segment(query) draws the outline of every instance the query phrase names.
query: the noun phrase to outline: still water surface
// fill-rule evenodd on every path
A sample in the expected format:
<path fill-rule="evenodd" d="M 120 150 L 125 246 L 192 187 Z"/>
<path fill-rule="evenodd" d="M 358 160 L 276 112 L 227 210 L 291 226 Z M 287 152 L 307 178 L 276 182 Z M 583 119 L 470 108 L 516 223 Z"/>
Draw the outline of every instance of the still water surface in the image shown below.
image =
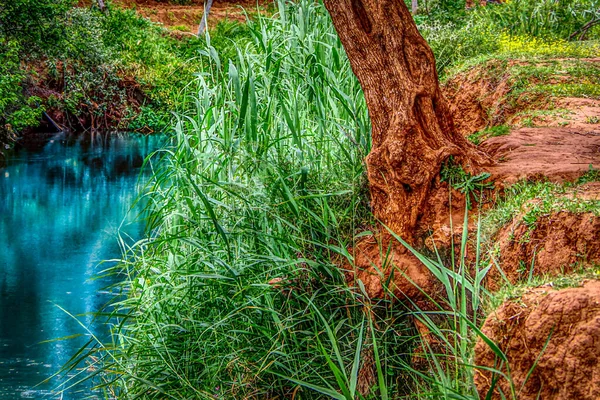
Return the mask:
<path fill-rule="evenodd" d="M 35 386 L 53 373 L 73 355 L 83 339 L 47 342 L 53 339 L 85 332 L 77 321 L 59 308 L 63 308 L 74 315 L 80 315 L 79 320 L 94 332 L 102 335 L 103 329 L 91 316 L 82 314 L 97 311 L 113 295 L 104 290 L 110 281 L 90 279 L 109 264 L 98 265 L 100 261 L 119 257 L 121 253 L 117 238 L 119 232 L 140 239 L 143 228 L 140 223 L 130 223 L 138 212 L 130 209 L 139 193 L 141 164 L 147 155 L 158 148 L 163 139 L 159 137 L 121 136 L 70 137 L 60 134 L 48 140 L 33 142 L 9 155 L 6 166 L 0 169 L 0 399 L 38 398 L 62 398 L 51 391 L 60 381 L 54 379 L 48 384 Z M 95 398 L 89 389 L 81 388 L 61 395 L 63 399 Z"/>

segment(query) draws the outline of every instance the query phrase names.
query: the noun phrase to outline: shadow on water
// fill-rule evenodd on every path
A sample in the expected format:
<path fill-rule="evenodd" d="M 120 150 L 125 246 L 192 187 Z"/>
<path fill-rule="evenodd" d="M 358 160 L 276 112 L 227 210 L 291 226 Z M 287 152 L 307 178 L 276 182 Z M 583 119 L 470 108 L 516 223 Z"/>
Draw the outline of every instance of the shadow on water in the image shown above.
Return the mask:
<path fill-rule="evenodd" d="M 106 279 L 89 279 L 110 265 L 98 265 L 100 261 L 119 257 L 121 253 L 117 239 L 119 232 L 123 237 L 140 238 L 143 233 L 142 223 L 132 221 L 141 208 L 130 210 L 139 194 L 139 188 L 145 176 L 140 171 L 144 158 L 159 147 L 165 138 L 158 136 L 112 136 L 102 135 L 73 137 L 60 134 L 22 143 L 6 159 L 6 166 L 0 169 L 0 263 L 0 399 L 34 398 L 57 398 L 50 390 L 60 382 L 55 380 L 47 384 L 35 386 L 59 369 L 82 344 L 82 340 L 50 341 L 54 339 L 85 332 L 78 322 L 61 310 L 59 306 L 75 315 L 91 313 L 100 309 L 112 296 L 103 289 L 112 283 Z M 88 389 L 79 387 L 78 392 L 64 393 L 63 399 L 94 398 Z M 102 335 L 102 327 L 89 316 L 83 316 L 78 319 L 96 333 Z"/>

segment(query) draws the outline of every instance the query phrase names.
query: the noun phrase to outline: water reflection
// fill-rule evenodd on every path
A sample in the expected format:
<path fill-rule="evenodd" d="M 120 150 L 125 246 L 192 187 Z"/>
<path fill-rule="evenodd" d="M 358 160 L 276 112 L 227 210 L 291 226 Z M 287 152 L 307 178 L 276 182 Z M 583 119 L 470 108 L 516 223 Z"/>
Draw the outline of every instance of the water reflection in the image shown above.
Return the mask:
<path fill-rule="evenodd" d="M 9 158 L 5 168 L 0 169 L 0 313 L 0 399 L 53 397 L 49 391 L 57 383 L 33 387 L 67 361 L 81 341 L 73 340 L 39 344 L 41 342 L 82 332 L 82 327 L 56 305 L 74 314 L 93 312 L 106 302 L 108 295 L 100 292 L 109 282 L 88 279 L 99 271 L 98 261 L 120 256 L 116 232 L 140 237 L 142 226 L 128 223 L 135 211 L 128 211 L 137 197 L 138 175 L 145 156 L 159 147 L 162 137 L 103 136 L 76 138 L 58 135 L 40 145 L 39 141 L 16 150 Z M 66 393 L 63 398 L 82 399 L 91 393 Z M 99 330 L 88 315 L 79 319 L 94 330 Z"/>

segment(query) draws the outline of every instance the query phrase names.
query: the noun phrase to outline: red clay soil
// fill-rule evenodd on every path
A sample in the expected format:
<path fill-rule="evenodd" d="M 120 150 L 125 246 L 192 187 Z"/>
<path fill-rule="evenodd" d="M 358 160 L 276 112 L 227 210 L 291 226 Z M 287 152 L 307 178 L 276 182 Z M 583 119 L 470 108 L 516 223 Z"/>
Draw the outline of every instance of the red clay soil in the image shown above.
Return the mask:
<path fill-rule="evenodd" d="M 550 101 L 542 95 L 531 92 L 522 93 L 518 98 L 509 101 L 515 78 L 510 76 L 510 66 L 528 63 L 520 61 L 492 61 L 464 73 L 460 73 L 444 84 L 443 91 L 454 106 L 455 123 L 464 135 L 469 135 L 489 127 L 507 123 L 517 128 L 527 119 L 528 128 L 514 129 L 509 136 L 492 137 L 483 142 L 480 147 L 494 159 L 496 165 L 488 170 L 493 176 L 493 180 L 501 186 L 512 184 L 519 180 L 545 178 L 555 181 L 575 180 L 591 166 L 600 167 L 600 100 L 583 98 L 554 98 Z M 543 109 L 551 104 L 553 109 L 542 113 L 534 111 Z M 581 59 L 590 63 L 597 63 L 599 59 Z"/>
<path fill-rule="evenodd" d="M 600 114 L 600 100 L 589 98 L 553 98 L 548 95 L 534 91 L 525 91 L 515 98 L 511 93 L 518 79 L 511 75 L 510 68 L 516 65 L 529 65 L 529 62 L 513 60 L 509 61 L 493 60 L 487 63 L 456 75 L 447 81 L 442 87 L 444 94 L 453 106 L 456 125 L 461 133 L 469 135 L 489 127 L 506 124 L 516 127 L 526 126 L 561 127 L 589 130 L 591 124 L 599 124 L 597 119 Z M 600 58 L 585 58 L 578 61 L 594 64 L 600 63 Z M 558 83 L 568 77 L 558 75 L 553 82 L 538 82 L 539 84 Z M 566 61 L 568 59 L 554 59 L 547 62 L 535 62 L 539 67 L 551 62 Z M 546 113 L 534 112 L 546 109 Z M 535 78 L 531 78 L 530 83 L 534 84 Z"/>
<path fill-rule="evenodd" d="M 540 217 L 534 226 L 529 226 L 519 218 L 515 218 L 514 222 L 502 228 L 496 237 L 500 252 L 499 264 L 508 280 L 513 284 L 527 280 L 530 274 L 534 276 L 547 275 L 554 276 L 571 273 L 578 268 L 600 263 L 600 218 L 591 213 L 584 213 L 578 214 L 567 212 L 559 212 Z M 492 269 L 486 278 L 488 289 L 496 290 L 502 283 L 502 279 L 497 269 Z"/>
<path fill-rule="evenodd" d="M 369 298 L 384 298 L 389 291 L 401 299 L 407 298 L 417 303 L 438 292 L 440 287 L 439 282 L 423 264 L 397 242 L 391 251 L 384 245 L 380 243 L 381 237 L 362 238 L 355 248 L 349 250 L 354 256 L 354 269 L 348 265 L 344 265 L 347 282 L 362 281 Z M 386 241 L 391 240 L 387 237 Z"/>
<path fill-rule="evenodd" d="M 507 379 L 499 378 L 492 399 L 500 399 L 500 390 L 508 399 L 531 400 L 600 400 L 600 281 L 589 281 L 582 287 L 556 291 L 550 288 L 537 288 L 519 299 L 507 301 L 488 317 L 482 329 L 483 333 L 498 345 L 507 357 L 516 396 L 512 396 Z M 497 369 L 507 373 L 506 365 L 499 367 L 498 360 L 493 351 L 480 339 L 475 348 L 475 363 L 479 366 Z M 481 369 L 476 373 L 475 380 L 481 399 L 485 398 L 491 386 L 492 373 Z"/>
<path fill-rule="evenodd" d="M 510 124 L 514 126 L 521 126 L 524 124 L 534 127 L 565 127 L 573 129 L 579 129 L 587 131 L 592 130 L 600 130 L 600 100 L 596 99 L 582 98 L 562 98 L 554 100 L 554 110 L 543 113 L 526 113 L 520 114 L 511 119 Z"/>
<path fill-rule="evenodd" d="M 502 61 L 492 61 L 482 66 L 473 69 L 467 72 L 458 74 L 449 80 L 443 85 L 442 90 L 452 106 L 457 129 L 466 136 L 484 129 L 489 126 L 494 126 L 502 124 L 517 111 L 517 106 L 509 103 L 506 98 L 513 88 L 513 83 Z M 492 73 L 496 69 L 503 72 Z"/>
<path fill-rule="evenodd" d="M 487 169 L 493 176 L 495 181 L 502 186 L 513 183 L 523 179 L 535 179 L 544 178 L 558 182 L 575 180 L 589 169 L 590 165 L 596 168 L 600 168 L 600 127 L 591 124 L 588 129 L 551 127 L 541 128 L 522 128 L 511 132 L 509 136 L 494 137 L 487 140 L 481 144 L 481 148 L 485 151 L 496 161 L 496 165 Z"/>

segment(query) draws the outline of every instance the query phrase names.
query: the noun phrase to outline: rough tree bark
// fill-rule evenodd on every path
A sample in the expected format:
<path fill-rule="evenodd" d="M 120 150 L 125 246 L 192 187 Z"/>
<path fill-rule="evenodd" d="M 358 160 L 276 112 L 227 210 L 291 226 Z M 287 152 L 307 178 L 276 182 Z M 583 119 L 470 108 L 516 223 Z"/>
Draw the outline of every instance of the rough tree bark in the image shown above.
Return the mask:
<path fill-rule="evenodd" d="M 427 200 L 433 183 L 438 177 L 442 164 L 451 156 L 468 170 L 485 163 L 488 159 L 461 136 L 455 128 L 449 106 L 440 89 L 433 52 L 420 34 L 408 9 L 403 0 L 323 0 L 350 60 L 353 71 L 363 88 L 372 124 L 372 149 L 366 160 L 371 194 L 371 204 L 375 217 L 410 243 L 414 238 L 414 232 Z"/>
<path fill-rule="evenodd" d="M 208 18 L 213 2 L 213 0 L 208 0 L 205 4 L 205 6 L 202 19 L 199 26 L 198 33 L 197 35 L 200 36 L 203 34 L 206 29 L 208 22 Z"/>

